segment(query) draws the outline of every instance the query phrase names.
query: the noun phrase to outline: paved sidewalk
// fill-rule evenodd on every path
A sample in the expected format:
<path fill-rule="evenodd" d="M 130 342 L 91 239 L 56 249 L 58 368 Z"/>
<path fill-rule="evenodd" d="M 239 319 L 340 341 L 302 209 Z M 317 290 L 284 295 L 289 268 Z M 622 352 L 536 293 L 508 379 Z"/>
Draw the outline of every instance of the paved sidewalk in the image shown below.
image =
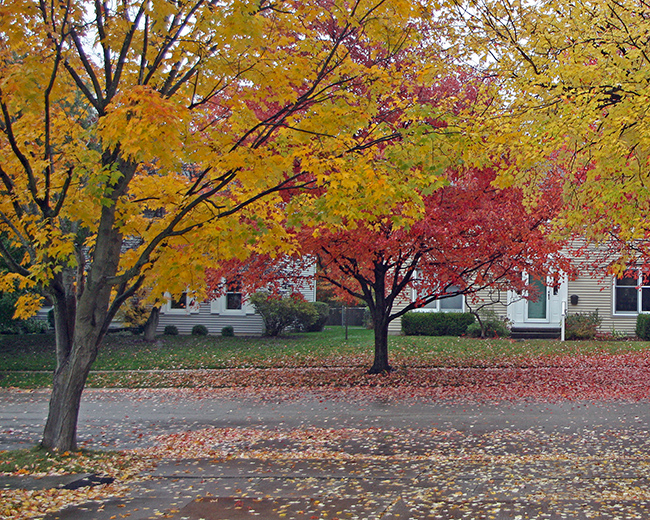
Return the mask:
<path fill-rule="evenodd" d="M 87 520 L 172 518 L 176 520 L 301 519 L 484 519 L 650 519 L 650 408 L 647 403 L 505 402 L 500 403 L 444 402 L 419 399 L 395 401 L 364 395 L 362 399 L 316 392 L 257 396 L 219 391 L 115 391 L 93 390 L 86 392 L 80 425 L 80 440 L 92 447 L 128 448 L 155 444 L 154 436 L 210 428 L 264 430 L 264 436 L 233 441 L 210 440 L 211 458 L 164 460 L 140 482 L 133 484 L 127 496 L 65 509 L 45 518 Z M 0 392 L 0 444 L 9 447 L 23 446 L 38 437 L 48 394 Z M 312 428 L 315 436 L 303 435 Z"/>
<path fill-rule="evenodd" d="M 296 463 L 248 460 L 227 462 L 193 461 L 163 464 L 153 474 L 153 479 L 138 484 L 127 498 L 67 509 L 58 514 L 48 515 L 47 519 L 105 519 L 118 518 L 145 519 L 165 517 L 196 520 L 281 519 L 330 519 L 339 518 L 395 520 L 399 519 L 452 518 L 527 518 L 531 519 L 602 518 L 650 518 L 650 499 L 626 498 L 612 494 L 628 482 L 640 487 L 648 486 L 647 460 L 608 468 L 607 460 L 594 462 L 593 472 L 576 478 L 573 462 L 553 463 L 544 468 L 537 466 L 500 465 L 490 468 L 490 479 L 483 475 L 483 468 L 475 463 L 455 461 L 452 465 L 418 461 L 340 463 L 324 461 L 303 461 Z M 447 473 L 454 470 L 453 478 Z"/>

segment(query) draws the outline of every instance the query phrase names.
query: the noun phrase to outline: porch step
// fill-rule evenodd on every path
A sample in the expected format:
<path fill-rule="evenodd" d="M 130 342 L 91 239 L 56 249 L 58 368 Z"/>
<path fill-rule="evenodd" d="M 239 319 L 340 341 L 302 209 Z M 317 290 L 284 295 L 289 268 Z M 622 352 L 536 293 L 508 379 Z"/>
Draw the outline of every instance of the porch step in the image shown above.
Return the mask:
<path fill-rule="evenodd" d="M 511 328 L 511 339 L 559 339 L 561 336 L 561 328 L 539 328 L 527 327 L 525 328 L 519 327 L 517 328 Z"/>

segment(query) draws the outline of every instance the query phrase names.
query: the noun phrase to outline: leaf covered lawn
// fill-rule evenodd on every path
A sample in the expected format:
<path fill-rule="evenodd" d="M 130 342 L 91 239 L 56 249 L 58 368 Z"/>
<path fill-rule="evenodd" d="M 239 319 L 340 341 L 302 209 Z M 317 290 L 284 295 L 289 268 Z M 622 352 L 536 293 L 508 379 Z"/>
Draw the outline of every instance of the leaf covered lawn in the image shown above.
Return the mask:
<path fill-rule="evenodd" d="M 336 367 L 328 368 L 302 367 L 258 369 L 248 368 L 213 370 L 185 370 L 117 373 L 113 372 L 99 372 L 91 375 L 90 386 L 98 387 L 153 388 L 225 388 L 258 390 L 262 392 L 282 388 L 317 388 L 339 392 L 420 396 L 432 398 L 463 398 L 495 400 L 531 398 L 549 400 L 567 399 L 574 400 L 636 400 L 650 398 L 650 353 L 643 352 L 614 355 L 564 356 L 540 358 L 522 358 L 505 362 L 483 362 L 468 366 L 444 367 L 399 367 L 389 374 L 377 376 L 367 375 L 365 367 Z"/>

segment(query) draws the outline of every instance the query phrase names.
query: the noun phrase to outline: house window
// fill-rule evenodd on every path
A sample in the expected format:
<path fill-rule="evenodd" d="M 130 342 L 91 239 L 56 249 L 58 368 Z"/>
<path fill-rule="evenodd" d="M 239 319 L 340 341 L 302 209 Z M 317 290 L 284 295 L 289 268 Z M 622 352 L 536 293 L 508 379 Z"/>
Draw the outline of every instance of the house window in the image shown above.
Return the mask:
<path fill-rule="evenodd" d="M 457 295 L 452 297 L 442 299 L 438 301 L 440 305 L 440 311 L 454 311 L 459 312 L 463 311 L 464 306 L 463 301 L 463 295 Z"/>
<path fill-rule="evenodd" d="M 184 292 L 176 298 L 169 293 L 165 293 L 168 302 L 161 308 L 161 312 L 169 314 L 193 314 L 199 312 L 199 306 L 197 301 L 192 297 L 190 292 Z"/>
<path fill-rule="evenodd" d="M 622 314 L 636 314 L 644 312 L 650 312 L 650 276 L 634 272 L 615 279 L 614 290 L 614 312 Z"/>
<path fill-rule="evenodd" d="M 169 304 L 169 308 L 175 310 L 183 310 L 187 309 L 188 300 L 188 296 L 187 292 L 182 293 L 178 299 L 172 297 Z"/>
<path fill-rule="evenodd" d="M 234 282 L 227 285 L 226 298 L 226 310 L 242 310 L 242 299 L 241 286 L 238 282 Z"/>
<path fill-rule="evenodd" d="M 241 283 L 238 281 L 224 282 L 225 286 L 225 292 L 220 296 L 212 301 L 210 304 L 211 313 L 214 314 L 238 316 L 243 316 L 252 312 L 242 291 Z"/>
<path fill-rule="evenodd" d="M 439 312 L 464 312 L 464 298 L 461 294 L 432 301 L 418 309 L 422 311 Z M 456 286 L 450 286 L 447 292 L 454 292 L 460 289 Z"/>

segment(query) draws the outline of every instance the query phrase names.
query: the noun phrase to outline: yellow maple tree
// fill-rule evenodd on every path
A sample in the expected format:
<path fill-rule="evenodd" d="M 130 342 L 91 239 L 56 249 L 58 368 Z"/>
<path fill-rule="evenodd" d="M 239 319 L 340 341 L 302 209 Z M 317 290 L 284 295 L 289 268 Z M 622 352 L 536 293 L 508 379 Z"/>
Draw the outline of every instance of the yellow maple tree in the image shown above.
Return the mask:
<path fill-rule="evenodd" d="M 647 260 L 650 252 L 645 244 L 650 233 L 650 118 L 647 110 L 650 93 L 647 77 L 650 66 L 650 22 L 647 3 L 637 0 L 574 1 L 544 0 L 539 2 L 471 0 L 467 2 L 455 1 L 459 31 L 465 39 L 468 59 L 494 79 L 489 93 L 495 100 L 492 111 L 474 127 L 476 139 L 470 148 L 473 157 L 507 153 L 511 161 L 501 176 L 502 185 L 517 182 L 535 186 L 536 180 L 548 174 L 550 162 L 561 167 L 565 177 L 565 210 L 557 228 L 597 242 L 614 241 L 623 262 L 639 255 Z"/>
<path fill-rule="evenodd" d="M 413 193 L 440 184 L 440 161 L 429 161 L 433 145 L 417 128 L 423 118 L 410 85 L 436 80 L 442 51 L 433 35 L 435 6 L 408 0 L 305 1 L 231 0 L 148 0 L 39 2 L 35 0 L 0 0 L 0 250 L 7 268 L 2 280 L 3 288 L 30 287 L 37 296 L 20 299 L 19 316 L 35 311 L 41 294 L 53 301 L 57 344 L 57 363 L 43 446 L 64 451 L 75 449 L 80 394 L 109 324 L 122 304 L 145 285 L 154 300 L 166 290 L 177 292 L 201 278 L 205 262 L 240 255 L 255 237 L 263 237 L 255 246 L 274 248 L 283 242 L 282 220 L 301 211 L 299 218 L 341 220 L 343 211 L 349 217 L 410 199 Z M 377 146 L 389 142 L 398 143 L 378 168 Z M 389 115 L 398 110 L 413 125 L 396 129 Z M 284 200 L 281 192 L 306 188 L 305 196 Z M 313 196 L 326 186 L 328 197 Z"/>

